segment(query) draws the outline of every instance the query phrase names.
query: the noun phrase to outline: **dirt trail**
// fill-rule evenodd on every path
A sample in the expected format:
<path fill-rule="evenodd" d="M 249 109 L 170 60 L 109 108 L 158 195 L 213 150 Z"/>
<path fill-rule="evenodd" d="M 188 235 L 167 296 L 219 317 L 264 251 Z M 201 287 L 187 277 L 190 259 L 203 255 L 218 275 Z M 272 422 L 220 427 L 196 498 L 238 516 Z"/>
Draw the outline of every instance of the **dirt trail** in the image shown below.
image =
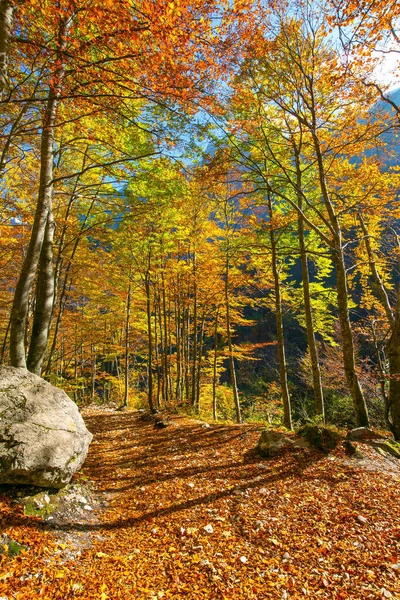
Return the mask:
<path fill-rule="evenodd" d="M 260 428 L 255 426 L 207 426 L 179 416 L 165 429 L 155 429 L 152 422 L 143 421 L 138 413 L 122 413 L 93 409 L 85 415 L 86 423 L 95 436 L 83 472 L 108 505 L 98 510 L 92 523 L 73 518 L 58 524 L 59 533 L 52 531 L 50 523 L 24 516 L 19 505 L 11 505 L 6 496 L 0 498 L 2 513 L 1 530 L 22 543 L 29 541 L 30 551 L 14 559 L 1 557 L 0 594 L 10 599 L 118 599 L 157 600 L 162 598 L 231 600 L 317 598 L 400 598 L 400 558 L 397 553 L 400 539 L 399 469 L 396 465 L 388 472 L 365 470 L 345 456 L 341 448 L 328 457 L 315 450 L 303 450 L 266 461 L 253 456 L 250 451 L 258 440 Z M 79 535 L 91 537 L 92 547 L 83 547 L 80 556 L 65 561 L 65 553 L 74 549 L 66 547 Z M 65 538 L 60 547 L 55 541 L 62 534 Z"/>

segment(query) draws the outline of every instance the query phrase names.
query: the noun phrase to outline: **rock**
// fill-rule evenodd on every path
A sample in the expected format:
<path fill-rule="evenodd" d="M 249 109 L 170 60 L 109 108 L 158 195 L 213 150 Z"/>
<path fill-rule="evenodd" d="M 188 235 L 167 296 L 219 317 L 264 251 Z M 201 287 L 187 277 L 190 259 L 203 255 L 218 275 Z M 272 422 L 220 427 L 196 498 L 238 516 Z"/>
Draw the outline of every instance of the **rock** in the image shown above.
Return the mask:
<path fill-rule="evenodd" d="M 363 441 L 380 438 L 384 440 L 384 438 L 367 427 L 359 427 L 349 431 L 346 437 L 348 440 L 359 441 Z"/>
<path fill-rule="evenodd" d="M 259 454 L 265 457 L 273 457 L 284 449 L 293 447 L 293 441 L 289 438 L 283 434 L 279 432 L 271 430 L 264 430 L 262 432 L 257 445 L 257 450 Z"/>
<path fill-rule="evenodd" d="M 74 500 L 79 503 L 85 505 L 88 503 L 87 499 L 83 496 L 79 494 L 78 493 L 75 497 L 73 494 L 71 499 Z"/>
<path fill-rule="evenodd" d="M 400 444 L 392 440 L 387 440 L 383 439 L 378 441 L 373 440 L 369 443 L 375 448 L 382 453 L 386 453 L 391 455 L 399 459 L 400 459 Z"/>
<path fill-rule="evenodd" d="M 0 484 L 16 484 L 60 488 L 67 484 L 76 470 L 80 468 L 84 462 L 92 436 L 87 429 L 75 403 L 63 391 L 24 369 L 0 366 Z"/>
<path fill-rule="evenodd" d="M 211 524 L 207 524 L 207 525 L 203 527 L 203 530 L 208 533 L 210 534 L 213 533 L 214 530 L 212 525 Z"/>
<path fill-rule="evenodd" d="M 307 440 L 315 447 L 325 452 L 328 452 L 337 446 L 341 438 L 340 434 L 332 428 L 321 425 L 313 424 L 307 424 L 300 429 L 298 433 Z"/>
<path fill-rule="evenodd" d="M 293 449 L 301 449 L 310 448 L 310 444 L 309 441 L 304 438 L 300 437 L 297 437 L 293 439 Z"/>
<path fill-rule="evenodd" d="M 343 442 L 344 448 L 345 446 L 346 452 L 350 455 L 356 455 L 357 453 L 357 448 L 350 440 L 346 440 Z"/>

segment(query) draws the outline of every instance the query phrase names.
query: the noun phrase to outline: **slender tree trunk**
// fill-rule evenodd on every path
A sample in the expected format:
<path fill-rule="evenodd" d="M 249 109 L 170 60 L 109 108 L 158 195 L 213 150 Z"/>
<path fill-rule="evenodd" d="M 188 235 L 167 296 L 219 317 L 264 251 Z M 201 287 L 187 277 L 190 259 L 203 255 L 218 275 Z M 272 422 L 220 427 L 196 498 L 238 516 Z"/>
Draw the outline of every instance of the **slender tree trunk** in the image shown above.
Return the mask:
<path fill-rule="evenodd" d="M 127 295 L 126 308 L 125 335 L 125 363 L 124 386 L 124 394 L 123 407 L 127 407 L 129 398 L 129 365 L 130 347 L 129 343 L 130 339 L 130 324 L 131 302 L 131 284 L 129 283 Z"/>
<path fill-rule="evenodd" d="M 72 279 L 70 273 L 75 255 L 82 237 L 85 227 L 94 205 L 95 199 L 93 199 L 82 223 L 78 234 L 74 242 L 73 248 L 63 275 L 63 281 L 58 300 L 58 311 L 50 350 L 46 367 L 46 375 L 49 375 L 53 358 L 55 351 L 60 327 L 65 308 L 68 298 L 68 293 L 72 284 Z M 52 315 L 54 314 L 54 304 L 56 300 L 62 263 L 61 257 L 64 245 L 63 240 L 65 237 L 65 231 L 66 227 L 64 225 L 59 248 L 59 253 L 56 262 L 55 273 L 54 277 L 55 281 L 54 286 L 54 299 Z M 71 199 L 66 212 L 65 221 L 68 217 L 69 211 L 72 204 Z"/>
<path fill-rule="evenodd" d="M 196 259 L 196 252 L 194 253 L 193 268 L 193 336 L 192 369 L 192 375 L 191 384 L 192 388 L 191 395 L 191 403 L 194 409 L 196 405 L 196 373 L 197 365 L 198 343 L 198 334 L 197 330 L 198 326 L 198 310 L 197 287 Z"/>
<path fill-rule="evenodd" d="M 218 345 L 218 329 L 219 311 L 219 307 L 218 307 L 215 318 L 214 331 L 214 343 L 213 364 L 213 368 L 212 391 L 213 418 L 215 422 L 217 419 L 217 400 L 216 396 L 217 374 L 217 367 Z"/>
<path fill-rule="evenodd" d="M 153 373 L 152 371 L 153 353 L 152 326 L 151 319 L 151 307 L 150 284 L 150 274 L 148 270 L 145 278 L 146 300 L 147 318 L 148 340 L 148 401 L 150 410 L 153 414 L 155 411 L 153 401 Z M 150 263 L 150 256 L 149 261 Z"/>
<path fill-rule="evenodd" d="M 370 271 L 375 283 L 379 298 L 386 314 L 390 327 L 393 328 L 395 319 L 386 289 L 377 269 L 374 253 L 372 248 L 368 231 L 361 213 L 358 213 L 358 219 L 360 223 L 364 238 L 365 245 L 367 253 Z"/>
<path fill-rule="evenodd" d="M 92 366 L 91 381 L 91 400 L 93 403 L 95 396 L 96 376 L 96 354 L 95 349 L 93 345 L 91 345 L 91 362 Z"/>
<path fill-rule="evenodd" d="M 27 361 L 27 369 L 40 376 L 48 340 L 54 301 L 54 285 L 53 254 L 52 250 L 55 224 L 54 223 L 52 212 L 50 207 L 48 214 L 46 229 L 39 262 L 39 270 L 38 279 L 36 287 L 36 300 L 29 351 Z"/>
<path fill-rule="evenodd" d="M 391 428 L 396 440 L 400 440 L 400 287 L 398 291 L 398 296 L 394 318 L 394 322 L 391 335 L 388 346 L 389 370 L 390 377 L 389 400 L 389 406 L 391 418 Z"/>
<path fill-rule="evenodd" d="M 183 343 L 184 353 L 184 372 L 185 394 L 185 399 L 188 404 L 190 395 L 190 380 L 189 376 L 190 360 L 190 338 L 189 334 L 190 330 L 190 311 L 188 306 L 185 310 L 184 325 L 185 330 L 184 331 Z"/>
<path fill-rule="evenodd" d="M 236 422 L 241 423 L 242 421 L 239 394 L 238 392 L 236 374 L 235 363 L 233 353 L 230 307 L 229 288 L 229 271 L 230 267 L 229 262 L 229 246 L 227 250 L 225 274 L 225 299 L 226 321 L 226 327 L 229 357 L 231 383 L 233 392 L 236 417 Z"/>
<path fill-rule="evenodd" d="M 275 311 L 277 335 L 277 342 L 279 366 L 280 378 L 280 385 L 284 411 L 284 424 L 288 429 L 292 430 L 291 405 L 290 396 L 288 387 L 286 359 L 285 352 L 283 324 L 281 289 L 280 279 L 278 267 L 277 246 L 275 237 L 275 233 L 272 221 L 273 215 L 272 199 L 268 192 L 268 204 L 270 215 L 269 231 L 270 233 L 271 252 L 272 268 L 274 281 L 275 303 Z"/>
<path fill-rule="evenodd" d="M 161 287 L 162 310 L 163 334 L 163 350 L 162 354 L 163 368 L 164 394 L 164 404 L 167 405 L 169 400 L 170 393 L 169 388 L 169 381 L 168 348 L 168 325 L 167 316 L 166 301 L 165 282 L 163 269 L 163 265 L 161 265 L 161 281 L 162 289 Z M 161 313 L 161 306 L 160 308 L 160 315 Z"/>
<path fill-rule="evenodd" d="M 202 364 L 203 344 L 204 335 L 205 319 L 205 309 L 204 309 L 201 320 L 200 334 L 199 338 L 198 359 L 197 365 L 196 384 L 196 412 L 199 413 L 200 411 L 200 403 L 201 381 L 201 368 Z"/>
<path fill-rule="evenodd" d="M 333 251 L 333 257 L 336 270 L 337 286 L 337 297 L 339 316 L 339 320 L 342 338 L 342 346 L 343 360 L 346 379 L 352 398 L 358 426 L 369 426 L 369 420 L 367 407 L 356 370 L 354 343 L 349 314 L 347 279 L 340 224 L 331 201 L 327 186 L 322 153 L 318 137 L 316 133 L 316 125 L 314 121 L 311 134 L 312 133 L 318 168 L 320 188 L 326 209 L 328 213 L 334 238 Z"/>
<path fill-rule="evenodd" d="M 165 406 L 166 401 L 165 398 L 165 384 L 164 361 L 164 341 L 162 321 L 162 316 L 159 289 L 158 291 L 158 296 L 155 308 L 155 317 L 154 321 L 155 333 L 155 346 L 157 370 L 158 379 L 157 398 L 157 408 L 160 408 L 160 389 L 161 391 L 161 397 Z M 158 328 L 158 334 L 157 331 L 157 326 Z"/>
<path fill-rule="evenodd" d="M 324 401 L 318 353 L 315 337 L 311 300 L 308 263 L 307 251 L 305 242 L 304 225 L 304 221 L 302 215 L 303 208 L 302 185 L 302 177 L 299 156 L 299 151 L 295 148 L 296 169 L 297 201 L 299 209 L 298 216 L 298 233 L 301 263 L 304 306 L 307 336 L 310 355 L 316 414 L 321 416 L 324 422 L 325 418 Z"/>
<path fill-rule="evenodd" d="M 179 405 L 182 395 L 182 354 L 181 350 L 182 340 L 181 312 L 180 300 L 179 277 L 178 274 L 177 287 L 177 292 L 176 303 L 175 316 L 176 338 L 176 380 L 175 393 L 176 401 Z"/>
<path fill-rule="evenodd" d="M 7 342 L 10 329 L 11 321 L 11 315 L 8 320 L 7 327 L 5 332 L 1 351 L 0 362 L 2 365 L 5 361 L 5 357 L 7 345 Z"/>

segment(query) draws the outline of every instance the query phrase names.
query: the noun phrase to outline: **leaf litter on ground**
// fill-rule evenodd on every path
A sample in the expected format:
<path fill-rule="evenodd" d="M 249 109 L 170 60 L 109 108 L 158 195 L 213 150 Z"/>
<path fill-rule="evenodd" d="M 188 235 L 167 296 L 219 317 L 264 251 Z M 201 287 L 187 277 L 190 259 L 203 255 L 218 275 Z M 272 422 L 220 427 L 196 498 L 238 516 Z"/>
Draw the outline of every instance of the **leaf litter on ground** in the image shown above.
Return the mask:
<path fill-rule="evenodd" d="M 4 492 L 0 498 L 0 532 L 29 548 L 12 558 L 6 553 L 0 554 L 0 596 L 18 600 L 45 599 L 133 599 L 137 600 L 180 599 L 245 600 L 315 598 L 353 599 L 376 598 L 398 598 L 400 594 L 399 544 L 400 540 L 399 482 L 400 470 L 392 461 L 386 470 L 382 457 L 369 447 L 365 454 L 362 467 L 356 459 L 349 459 L 340 447 L 327 457 L 314 449 L 303 449 L 265 460 L 252 453 L 260 434 L 260 427 L 253 425 L 215 425 L 205 428 L 200 421 L 174 415 L 172 428 L 158 429 L 135 412 L 119 413 L 90 407 L 85 414 L 86 422 L 95 437 L 83 470 L 75 479 L 86 478 L 95 489 L 95 497 L 101 498 L 85 516 L 69 513 L 67 517 L 53 523 L 38 517 L 24 515 L 23 505 Z M 72 548 L 82 536 L 86 540 L 76 553 Z M 379 467 L 369 469 L 366 460 Z"/>

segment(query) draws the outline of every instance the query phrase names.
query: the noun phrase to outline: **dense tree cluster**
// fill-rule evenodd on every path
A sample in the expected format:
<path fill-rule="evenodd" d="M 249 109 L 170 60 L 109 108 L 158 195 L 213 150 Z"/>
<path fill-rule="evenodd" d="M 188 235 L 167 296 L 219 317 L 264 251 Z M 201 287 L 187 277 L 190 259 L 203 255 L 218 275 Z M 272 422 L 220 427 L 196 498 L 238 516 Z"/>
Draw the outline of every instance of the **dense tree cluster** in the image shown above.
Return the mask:
<path fill-rule="evenodd" d="M 344 424 L 386 424 L 400 438 L 399 154 L 398 150 L 399 102 L 376 78 L 379 51 L 399 52 L 398 7 L 375 2 L 372 14 L 362 0 L 350 3 L 326 2 L 321 8 L 304 2 L 186 2 L 67 0 L 0 0 L 0 90 L 1 96 L 0 323 L 1 360 L 45 376 L 81 402 L 96 398 L 157 408 L 178 406 L 218 418 L 281 420 L 290 429 L 294 420 L 312 416 Z"/>

